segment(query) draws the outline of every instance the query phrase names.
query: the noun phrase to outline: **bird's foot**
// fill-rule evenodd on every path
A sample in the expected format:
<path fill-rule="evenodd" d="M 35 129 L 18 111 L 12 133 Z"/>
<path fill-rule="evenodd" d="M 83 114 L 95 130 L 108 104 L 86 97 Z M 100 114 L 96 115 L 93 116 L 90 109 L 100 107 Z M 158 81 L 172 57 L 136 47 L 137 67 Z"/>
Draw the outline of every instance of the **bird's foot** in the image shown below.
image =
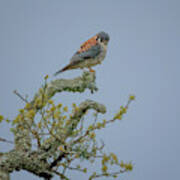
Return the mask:
<path fill-rule="evenodd" d="M 89 72 L 94 72 L 96 71 L 91 68 L 87 68 L 89 69 Z"/>

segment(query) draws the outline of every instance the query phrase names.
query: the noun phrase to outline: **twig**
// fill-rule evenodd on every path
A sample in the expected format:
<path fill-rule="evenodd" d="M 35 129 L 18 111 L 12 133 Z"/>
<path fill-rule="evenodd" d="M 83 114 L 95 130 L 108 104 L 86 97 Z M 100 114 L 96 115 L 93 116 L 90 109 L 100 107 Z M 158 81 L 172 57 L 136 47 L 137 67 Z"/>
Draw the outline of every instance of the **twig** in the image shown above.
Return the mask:
<path fill-rule="evenodd" d="M 74 167 L 67 167 L 68 169 L 73 170 L 80 171 L 81 172 L 85 172 L 83 171 L 85 170 Z"/>
<path fill-rule="evenodd" d="M 67 180 L 69 180 L 66 176 L 61 173 L 57 171 L 51 171 L 53 172 L 59 176 L 61 178 Z"/>
<path fill-rule="evenodd" d="M 51 169 L 58 164 L 58 162 L 62 160 L 66 155 L 66 153 L 64 152 L 58 156 L 58 158 L 53 161 L 50 166 Z"/>
<path fill-rule="evenodd" d="M 95 179 L 95 178 L 99 178 L 104 176 L 108 177 L 106 176 L 112 177 L 125 172 L 128 170 L 124 169 L 126 170 L 122 170 L 115 172 L 105 173 L 94 175 L 96 176 L 90 176 L 92 177 L 88 179 L 90 180 Z"/>
<path fill-rule="evenodd" d="M 0 141 L 12 144 L 15 144 L 13 142 L 0 137 Z"/>
<path fill-rule="evenodd" d="M 21 94 L 16 91 L 18 90 L 14 90 L 13 93 L 15 94 L 22 100 L 26 103 L 30 103 L 27 101 L 28 100 L 24 98 Z"/>

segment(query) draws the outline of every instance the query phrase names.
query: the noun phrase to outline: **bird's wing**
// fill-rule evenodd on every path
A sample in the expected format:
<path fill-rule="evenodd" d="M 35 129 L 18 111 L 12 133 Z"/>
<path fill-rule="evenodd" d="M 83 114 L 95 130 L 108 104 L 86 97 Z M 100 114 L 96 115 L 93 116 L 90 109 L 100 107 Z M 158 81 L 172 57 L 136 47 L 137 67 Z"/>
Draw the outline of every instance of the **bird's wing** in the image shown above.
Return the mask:
<path fill-rule="evenodd" d="M 87 59 L 92 59 L 99 55 L 101 52 L 101 46 L 99 44 L 95 44 L 97 45 L 92 46 L 87 50 L 80 53 L 79 52 L 78 50 L 71 59 L 70 63 L 74 64 L 79 63 Z"/>
<path fill-rule="evenodd" d="M 81 45 L 79 51 L 78 49 L 77 53 L 81 53 L 86 51 L 91 48 L 91 47 L 96 45 L 97 43 L 97 35 L 94 36 L 86 41 Z"/>
<path fill-rule="evenodd" d="M 101 46 L 97 43 L 97 36 L 95 36 L 93 37 L 82 44 L 79 50 L 75 53 L 71 59 L 69 64 L 62 69 L 55 73 L 55 75 L 56 75 L 62 72 L 67 70 L 72 69 L 72 67 L 77 65 L 86 60 L 91 59 L 91 60 L 98 56 L 101 52 L 102 50 Z"/>

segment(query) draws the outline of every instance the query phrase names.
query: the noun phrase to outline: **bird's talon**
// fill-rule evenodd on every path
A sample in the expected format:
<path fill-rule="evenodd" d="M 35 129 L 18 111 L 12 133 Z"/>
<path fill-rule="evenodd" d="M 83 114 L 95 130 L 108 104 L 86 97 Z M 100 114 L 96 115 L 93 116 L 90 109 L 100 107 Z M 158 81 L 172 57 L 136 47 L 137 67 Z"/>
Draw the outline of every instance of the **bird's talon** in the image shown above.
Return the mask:
<path fill-rule="evenodd" d="M 89 67 L 89 72 L 95 72 L 95 70 L 94 70 L 90 68 Z"/>

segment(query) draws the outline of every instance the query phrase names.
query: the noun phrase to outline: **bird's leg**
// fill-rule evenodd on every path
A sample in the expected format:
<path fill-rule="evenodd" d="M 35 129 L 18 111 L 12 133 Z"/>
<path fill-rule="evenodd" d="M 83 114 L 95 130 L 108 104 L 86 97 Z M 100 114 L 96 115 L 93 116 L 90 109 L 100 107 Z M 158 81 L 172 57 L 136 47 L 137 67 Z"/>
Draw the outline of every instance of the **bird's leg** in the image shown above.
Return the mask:
<path fill-rule="evenodd" d="M 92 72 L 96 72 L 90 67 L 88 67 L 89 71 Z"/>

